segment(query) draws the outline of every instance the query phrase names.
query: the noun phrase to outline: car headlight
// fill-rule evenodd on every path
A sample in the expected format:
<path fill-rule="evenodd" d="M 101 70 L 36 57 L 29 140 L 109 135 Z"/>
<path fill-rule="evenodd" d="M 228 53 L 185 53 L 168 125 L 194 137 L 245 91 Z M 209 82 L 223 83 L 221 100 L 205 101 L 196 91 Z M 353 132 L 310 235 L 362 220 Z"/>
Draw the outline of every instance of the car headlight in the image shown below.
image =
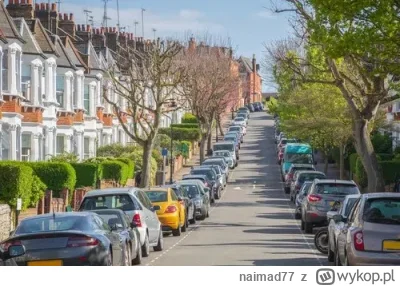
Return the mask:
<path fill-rule="evenodd" d="M 194 203 L 197 208 L 201 207 L 202 205 L 202 201 L 200 200 L 196 200 Z"/>

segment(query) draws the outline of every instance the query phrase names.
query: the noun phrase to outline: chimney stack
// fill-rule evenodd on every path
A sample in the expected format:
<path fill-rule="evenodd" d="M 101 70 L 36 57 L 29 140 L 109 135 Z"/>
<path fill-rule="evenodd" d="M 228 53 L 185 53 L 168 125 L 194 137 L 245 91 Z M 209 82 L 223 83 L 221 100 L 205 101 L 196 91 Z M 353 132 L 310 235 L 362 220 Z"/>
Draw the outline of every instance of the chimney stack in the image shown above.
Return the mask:
<path fill-rule="evenodd" d="M 8 4 L 6 8 L 11 17 L 15 18 L 19 18 L 21 17 L 28 20 L 33 18 L 34 14 L 33 0 L 20 0 L 22 1 L 16 0 L 9 0 Z"/>
<path fill-rule="evenodd" d="M 252 67 L 254 74 L 257 70 L 256 69 L 256 57 L 254 53 L 253 55 L 252 63 Z"/>
<path fill-rule="evenodd" d="M 74 17 L 72 13 L 70 14 L 65 13 L 63 14 L 60 13 L 59 22 L 59 28 L 66 32 L 66 33 L 74 38 L 76 35 L 76 26 L 74 21 Z"/>
<path fill-rule="evenodd" d="M 35 4 L 35 9 L 34 13 L 35 18 L 38 18 L 42 24 L 46 29 L 50 31 L 54 34 L 57 34 L 58 22 L 60 20 L 59 15 L 57 11 L 57 3 L 52 3 L 49 7 L 49 3 L 40 3 L 40 6 Z M 49 12 L 50 14 L 50 23 L 49 20 Z M 28 0 L 27 2 L 33 2 L 29 0 Z"/>

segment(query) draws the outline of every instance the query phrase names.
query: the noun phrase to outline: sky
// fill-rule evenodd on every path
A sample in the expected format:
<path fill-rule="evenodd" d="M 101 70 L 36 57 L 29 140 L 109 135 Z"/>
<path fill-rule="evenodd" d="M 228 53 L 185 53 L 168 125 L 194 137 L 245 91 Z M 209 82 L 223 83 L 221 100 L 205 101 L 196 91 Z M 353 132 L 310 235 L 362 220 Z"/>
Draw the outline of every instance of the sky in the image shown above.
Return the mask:
<path fill-rule="evenodd" d="M 142 24 L 141 9 L 145 9 L 143 14 L 144 32 L 145 38 L 154 38 L 154 32 L 157 37 L 175 37 L 183 39 L 189 35 L 199 36 L 210 35 L 214 38 L 224 42 L 230 42 L 235 51 L 235 57 L 243 56 L 251 58 L 255 54 L 257 61 L 262 67 L 265 60 L 265 44 L 271 43 L 277 40 L 287 38 L 290 34 L 290 27 L 285 15 L 272 13 L 268 8 L 271 4 L 270 0 L 118 0 L 108 0 L 107 7 L 107 14 L 109 18 L 107 26 L 112 27 L 117 25 L 117 1 L 119 6 L 120 25 L 130 32 L 134 32 L 134 21 L 139 22 L 136 26 L 137 36 L 142 36 Z M 84 10 L 90 10 L 93 17 L 94 27 L 100 27 L 103 19 L 104 11 L 104 0 L 61 0 L 60 13 L 74 13 L 76 24 L 85 24 L 86 20 Z M 273 84 L 268 80 L 268 76 L 265 72 L 261 73 L 265 78 L 263 86 L 263 92 L 275 91 Z M 44 1 L 39 0 L 35 3 Z"/>

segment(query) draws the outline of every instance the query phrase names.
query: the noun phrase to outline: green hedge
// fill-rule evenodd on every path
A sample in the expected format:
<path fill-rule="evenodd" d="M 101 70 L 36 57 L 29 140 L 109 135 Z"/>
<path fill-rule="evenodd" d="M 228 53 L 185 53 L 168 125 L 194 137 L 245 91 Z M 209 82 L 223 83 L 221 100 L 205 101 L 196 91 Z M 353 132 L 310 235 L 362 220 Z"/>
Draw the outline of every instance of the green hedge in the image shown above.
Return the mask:
<path fill-rule="evenodd" d="M 84 187 L 96 187 L 97 180 L 99 179 L 99 165 L 95 163 L 72 163 L 71 165 L 74 169 L 76 173 L 76 186 L 77 188 Z"/>
<path fill-rule="evenodd" d="M 199 124 L 197 123 L 183 123 L 181 124 L 171 124 L 172 126 L 172 128 L 199 128 Z"/>
<path fill-rule="evenodd" d="M 379 153 L 378 155 L 377 153 L 378 160 L 383 161 L 390 161 L 394 159 L 394 154 L 386 153 Z"/>
<path fill-rule="evenodd" d="M 0 164 L 0 200 L 6 203 L 15 208 L 17 203 L 17 199 L 20 198 L 22 199 L 22 208 L 25 209 L 31 204 L 31 192 L 34 174 L 32 168 L 19 164 L 8 163 L 6 164 Z"/>
<path fill-rule="evenodd" d="M 135 177 L 134 163 L 133 160 L 132 160 L 128 158 L 116 158 L 116 160 L 121 162 L 127 165 L 128 166 L 127 171 L 127 175 L 126 173 L 127 179 L 131 179 Z"/>
<path fill-rule="evenodd" d="M 28 163 L 33 169 L 42 182 L 46 184 L 48 189 L 53 191 L 56 195 L 65 188 L 70 190 L 74 192 L 77 179 L 75 169 L 68 163 L 63 163 L 41 162 Z"/>
<path fill-rule="evenodd" d="M 198 123 L 198 120 L 195 115 L 194 115 L 190 113 L 185 113 L 182 118 L 181 121 L 181 123 Z"/>
<path fill-rule="evenodd" d="M 33 176 L 32 183 L 31 191 L 30 196 L 30 201 L 29 206 L 35 206 L 38 201 L 43 197 L 47 188 L 47 187 L 38 176 L 34 174 Z"/>
<path fill-rule="evenodd" d="M 102 173 L 102 178 L 108 180 L 112 180 L 119 183 L 119 184 L 124 185 L 126 184 L 128 177 L 127 175 L 129 171 L 128 165 L 119 161 L 115 160 L 116 161 L 105 161 L 101 163 Z"/>
<path fill-rule="evenodd" d="M 349 156 L 349 165 L 350 171 L 352 174 L 356 174 L 356 164 L 358 157 L 359 157 L 357 153 L 354 153 Z"/>
<path fill-rule="evenodd" d="M 200 138 L 200 129 L 198 128 L 172 128 L 172 132 L 173 140 L 182 141 L 198 141 Z M 160 128 L 159 130 L 159 134 L 165 134 L 170 136 L 171 130 L 170 128 Z"/>
<path fill-rule="evenodd" d="M 400 180 L 400 161 L 381 161 L 380 164 L 383 172 L 383 176 L 385 181 L 386 186 L 387 185 L 395 183 L 399 178 Z"/>

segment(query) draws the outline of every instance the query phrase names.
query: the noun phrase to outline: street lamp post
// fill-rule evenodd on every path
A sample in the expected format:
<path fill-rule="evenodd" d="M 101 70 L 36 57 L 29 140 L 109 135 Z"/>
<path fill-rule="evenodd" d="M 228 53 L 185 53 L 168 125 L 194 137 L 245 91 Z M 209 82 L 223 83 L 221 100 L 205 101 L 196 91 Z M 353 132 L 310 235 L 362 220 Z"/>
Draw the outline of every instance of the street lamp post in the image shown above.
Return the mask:
<path fill-rule="evenodd" d="M 170 159 L 171 157 L 170 166 L 170 184 L 173 184 L 173 134 L 172 117 L 166 114 L 165 115 L 166 117 L 170 119 L 170 140 L 171 138 L 170 147 Z M 170 103 L 170 107 L 175 108 L 176 106 L 175 100 Z"/>

